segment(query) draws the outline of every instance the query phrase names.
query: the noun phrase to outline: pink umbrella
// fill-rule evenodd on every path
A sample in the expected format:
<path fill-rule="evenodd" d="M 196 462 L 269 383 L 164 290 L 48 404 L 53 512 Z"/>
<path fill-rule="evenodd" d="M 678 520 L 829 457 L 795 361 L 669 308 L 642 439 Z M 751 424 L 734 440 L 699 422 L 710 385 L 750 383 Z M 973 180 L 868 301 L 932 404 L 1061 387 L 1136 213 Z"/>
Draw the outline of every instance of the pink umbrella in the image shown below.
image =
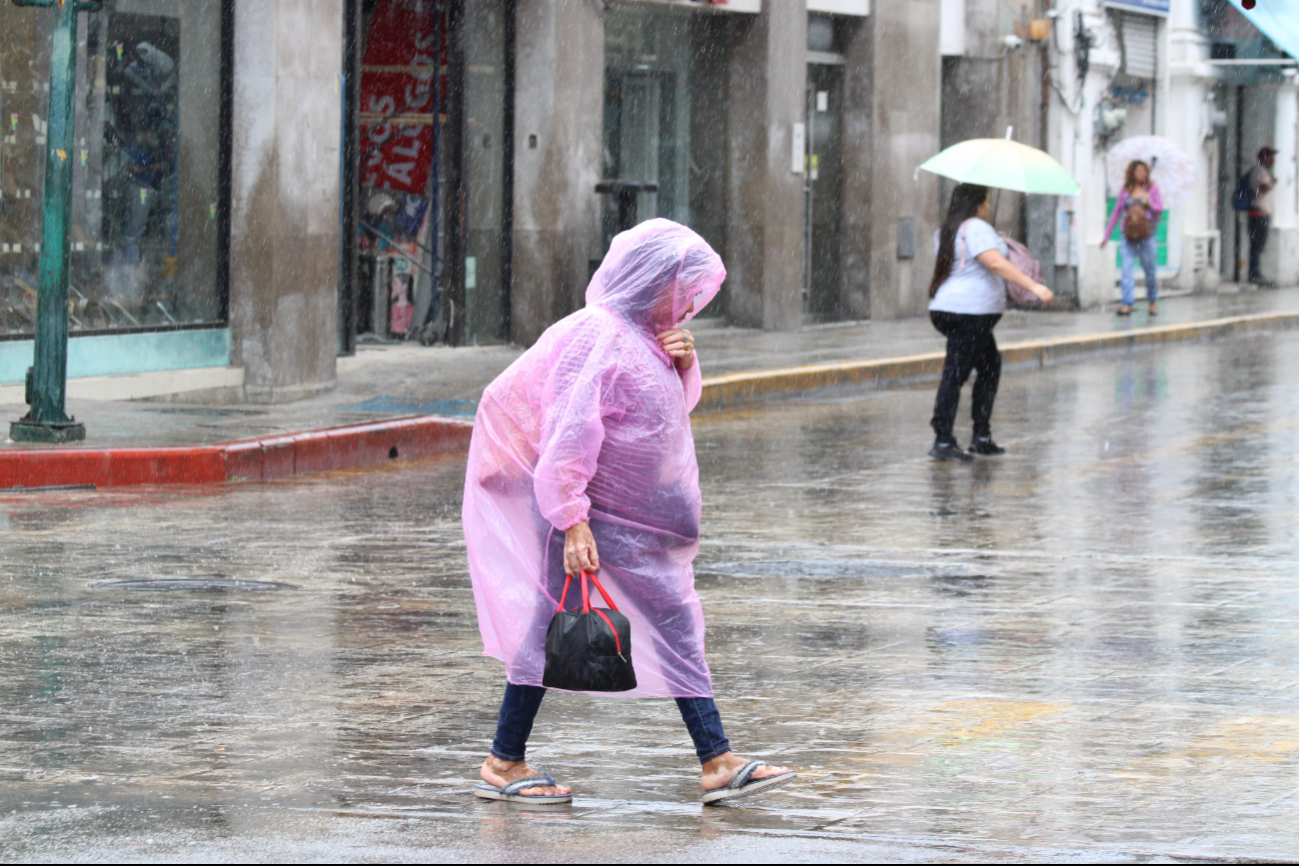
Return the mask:
<path fill-rule="evenodd" d="M 1151 179 L 1159 186 L 1162 200 L 1166 207 L 1174 206 L 1187 199 L 1194 192 L 1197 175 L 1195 163 L 1178 144 L 1167 138 L 1159 136 L 1135 136 L 1124 139 L 1111 148 L 1106 157 L 1107 179 L 1110 190 L 1116 193 L 1123 188 L 1127 166 L 1134 160 L 1141 160 L 1151 167 Z"/>

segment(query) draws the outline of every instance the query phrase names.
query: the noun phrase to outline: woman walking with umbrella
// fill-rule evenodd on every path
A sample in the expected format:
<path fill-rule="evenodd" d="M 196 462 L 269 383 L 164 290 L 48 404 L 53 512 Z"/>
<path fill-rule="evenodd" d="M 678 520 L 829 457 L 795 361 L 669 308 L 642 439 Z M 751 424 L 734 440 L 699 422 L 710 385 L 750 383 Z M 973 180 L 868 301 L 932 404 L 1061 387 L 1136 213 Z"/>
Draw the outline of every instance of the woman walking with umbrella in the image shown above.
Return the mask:
<path fill-rule="evenodd" d="M 1100 247 L 1105 247 L 1119 219 L 1123 219 L 1122 250 L 1123 276 L 1121 280 L 1123 299 L 1119 315 L 1129 315 L 1133 301 L 1135 264 L 1140 261 L 1145 269 L 1150 314 L 1157 314 L 1157 250 L 1156 231 L 1159 221 L 1167 215 L 1167 209 L 1175 207 L 1194 193 L 1197 181 L 1196 163 L 1176 142 L 1161 136 L 1133 136 L 1118 142 L 1106 154 L 1106 177 L 1109 190 L 1121 190 Z M 1136 237 L 1147 232 L 1150 237 L 1143 239 Z"/>
<path fill-rule="evenodd" d="M 954 145 L 924 163 L 920 168 L 961 181 L 953 192 L 945 220 L 936 237 L 936 267 L 929 288 L 931 322 L 947 339 L 947 351 L 931 424 L 937 438 L 929 454 L 937 460 L 973 460 L 970 454 L 997 455 L 1005 451 L 992 440 L 990 422 L 1000 378 L 1001 356 L 992 332 L 1005 309 L 1008 285 L 1014 284 L 1047 305 L 1055 298 L 1050 289 L 1034 281 L 1008 260 L 1008 246 L 991 225 L 992 211 L 988 200 L 989 186 L 1029 193 L 1076 195 L 1080 189 L 1059 163 L 1042 151 L 1012 141 L 1008 130 L 1006 139 L 976 139 Z M 960 449 L 953 432 L 961 389 L 972 372 L 977 372 L 973 401 L 974 436 L 968 453 Z"/>
<path fill-rule="evenodd" d="M 1121 217 L 1123 222 L 1121 294 L 1122 304 L 1117 315 L 1129 317 L 1134 300 L 1135 286 L 1134 274 L 1136 261 L 1141 262 L 1145 275 L 1149 315 L 1156 316 L 1158 295 L 1155 230 L 1164 207 L 1159 187 L 1150 177 L 1150 166 L 1142 160 L 1133 160 L 1128 165 L 1123 186 L 1110 217 L 1101 245 L 1103 250 Z"/>
<path fill-rule="evenodd" d="M 978 372 L 972 399 L 973 435 L 968 453 L 991 456 L 1005 453 L 991 438 L 991 417 L 1000 378 L 1001 358 L 993 332 L 1006 307 L 1006 282 L 1013 282 L 1030 292 L 1046 305 L 1055 298 L 1050 289 L 1030 279 L 1007 259 L 1008 247 L 989 222 L 991 211 L 986 186 L 964 183 L 954 189 L 946 218 L 938 234 L 936 264 L 929 290 L 931 322 L 947 339 L 947 351 L 931 424 L 937 438 L 929 454 L 937 460 L 971 460 L 955 440 L 954 427 L 961 389 L 973 370 Z"/>

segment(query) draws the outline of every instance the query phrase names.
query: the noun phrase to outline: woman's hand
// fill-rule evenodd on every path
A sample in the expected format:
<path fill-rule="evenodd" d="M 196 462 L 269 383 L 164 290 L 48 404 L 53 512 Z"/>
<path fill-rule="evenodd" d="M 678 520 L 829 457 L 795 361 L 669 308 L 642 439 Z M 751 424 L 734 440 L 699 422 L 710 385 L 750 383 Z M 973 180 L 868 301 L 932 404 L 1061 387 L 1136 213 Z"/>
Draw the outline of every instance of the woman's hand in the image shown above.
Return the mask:
<path fill-rule="evenodd" d="M 663 351 L 671 357 L 677 369 L 685 371 L 694 363 L 694 339 L 690 331 L 678 328 L 673 328 L 660 333 L 657 338 Z"/>
<path fill-rule="evenodd" d="M 584 520 L 566 530 L 564 549 L 564 565 L 567 575 L 576 575 L 582 570 L 590 572 L 598 571 L 600 566 L 596 543 L 588 523 Z"/>
<path fill-rule="evenodd" d="M 1048 287 L 1032 280 L 1015 266 L 995 248 L 979 254 L 976 258 L 983 266 L 996 275 L 1007 281 L 1011 282 L 1024 288 L 1036 295 L 1044 304 L 1050 304 L 1054 298 L 1054 294 Z"/>

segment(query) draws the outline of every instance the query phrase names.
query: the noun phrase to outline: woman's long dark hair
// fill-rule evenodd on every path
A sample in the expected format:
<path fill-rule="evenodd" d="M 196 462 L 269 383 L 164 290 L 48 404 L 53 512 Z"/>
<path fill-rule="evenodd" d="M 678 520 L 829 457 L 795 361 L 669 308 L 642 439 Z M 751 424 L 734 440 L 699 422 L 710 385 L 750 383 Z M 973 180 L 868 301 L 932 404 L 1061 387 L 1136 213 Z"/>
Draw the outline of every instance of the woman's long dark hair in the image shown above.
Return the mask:
<path fill-rule="evenodd" d="M 951 274 L 955 258 L 955 241 L 957 233 L 962 223 L 975 216 L 980 206 L 988 199 L 988 187 L 974 184 L 962 183 L 953 190 L 946 218 L 940 230 L 939 245 L 933 277 L 929 289 L 929 298 L 933 298 L 942 284 Z"/>
<path fill-rule="evenodd" d="M 1141 160 L 1133 160 L 1129 164 L 1126 170 L 1124 187 L 1131 193 L 1137 185 L 1136 174 L 1138 167 L 1142 167 L 1146 168 L 1146 185 L 1149 186 L 1151 182 L 1150 173 L 1150 166 L 1145 162 Z"/>

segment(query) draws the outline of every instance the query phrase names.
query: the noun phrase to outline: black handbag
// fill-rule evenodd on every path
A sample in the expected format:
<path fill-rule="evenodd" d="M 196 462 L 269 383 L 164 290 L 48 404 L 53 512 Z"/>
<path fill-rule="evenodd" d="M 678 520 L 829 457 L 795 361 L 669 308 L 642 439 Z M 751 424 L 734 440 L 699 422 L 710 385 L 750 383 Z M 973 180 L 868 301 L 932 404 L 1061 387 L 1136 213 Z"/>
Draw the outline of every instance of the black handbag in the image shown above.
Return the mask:
<path fill-rule="evenodd" d="M 580 574 L 582 595 L 582 610 L 564 611 L 564 604 L 573 576 L 567 576 L 557 611 L 549 625 L 546 638 L 546 658 L 543 680 L 543 686 L 573 691 L 618 692 L 633 689 L 637 684 L 631 656 L 630 622 L 619 611 L 594 574 L 588 576 L 608 605 L 607 609 L 591 608 L 586 571 Z"/>

